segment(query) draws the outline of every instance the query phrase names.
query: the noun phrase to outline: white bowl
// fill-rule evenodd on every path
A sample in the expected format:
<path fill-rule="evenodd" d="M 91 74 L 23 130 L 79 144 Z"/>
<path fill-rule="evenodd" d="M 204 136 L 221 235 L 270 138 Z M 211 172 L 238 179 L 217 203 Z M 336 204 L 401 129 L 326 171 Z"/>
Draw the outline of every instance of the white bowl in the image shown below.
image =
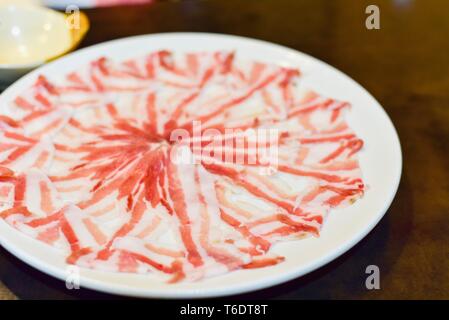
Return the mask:
<path fill-rule="evenodd" d="M 76 29 L 71 29 L 67 23 L 67 19 L 72 19 L 73 15 L 68 15 L 46 8 L 28 4 L 5 3 L 0 5 L 0 86 L 6 86 L 26 73 L 46 62 L 54 59 L 74 49 L 79 43 L 88 29 L 88 21 L 85 15 L 80 12 L 79 14 L 80 27 Z"/>

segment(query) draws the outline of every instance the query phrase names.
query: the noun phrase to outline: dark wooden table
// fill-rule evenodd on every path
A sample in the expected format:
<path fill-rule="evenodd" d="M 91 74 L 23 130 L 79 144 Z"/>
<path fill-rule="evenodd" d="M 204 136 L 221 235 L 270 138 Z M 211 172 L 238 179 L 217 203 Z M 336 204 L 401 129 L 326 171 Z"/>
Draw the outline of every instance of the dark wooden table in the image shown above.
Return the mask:
<path fill-rule="evenodd" d="M 306 0 L 302 1 L 224 0 L 220 1 L 197 1 L 159 2 L 146 6 L 97 9 L 87 11 L 93 27 L 82 45 L 86 46 L 112 39 L 140 34 L 179 31 L 198 31 L 235 34 L 267 40 L 300 50 L 325 61 L 345 72 L 365 87 L 380 101 L 395 124 L 402 144 L 404 160 L 403 176 L 398 193 L 389 211 L 376 228 L 362 241 L 346 254 L 324 267 L 304 277 L 279 286 L 245 295 L 238 298 L 306 299 L 310 298 L 327 299 L 440 299 L 449 299 L 449 35 L 449 1 L 399 0 L 394 1 Z M 0 253 L 0 279 L 18 298 L 29 299 L 55 298 L 62 299 L 118 298 L 86 290 L 66 290 L 64 283 L 53 279 L 26 265 L 2 249 Z M 367 30 L 365 26 L 365 9 L 368 4 L 377 4 L 380 8 L 381 30 Z M 365 289 L 365 267 L 372 264 L 380 266 L 381 290 L 370 290 Z"/>

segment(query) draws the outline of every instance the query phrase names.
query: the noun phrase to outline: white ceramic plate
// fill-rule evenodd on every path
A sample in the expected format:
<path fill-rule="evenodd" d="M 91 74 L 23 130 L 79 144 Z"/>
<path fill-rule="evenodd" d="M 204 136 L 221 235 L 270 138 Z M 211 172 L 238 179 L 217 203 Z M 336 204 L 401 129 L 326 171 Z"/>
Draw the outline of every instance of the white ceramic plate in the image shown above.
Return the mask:
<path fill-rule="evenodd" d="M 139 56 L 153 50 L 164 49 L 179 51 L 221 50 L 235 50 L 238 56 L 288 66 L 299 67 L 303 74 L 302 85 L 313 88 L 325 95 L 351 102 L 353 107 L 348 116 L 348 122 L 365 143 L 365 147 L 359 154 L 362 171 L 368 188 L 364 197 L 353 205 L 341 210 L 332 210 L 323 228 L 319 238 L 312 237 L 298 241 L 276 244 L 272 250 L 286 257 L 286 261 L 273 267 L 249 270 L 243 270 L 193 283 L 168 284 L 160 282 L 150 275 L 110 273 L 80 269 L 80 286 L 110 293 L 141 297 L 192 298 L 222 296 L 247 292 L 279 284 L 303 275 L 324 265 L 347 251 L 364 237 L 381 219 L 390 205 L 397 190 L 401 175 L 402 159 L 398 136 L 388 116 L 376 100 L 362 87 L 347 76 L 330 66 L 312 57 L 291 49 L 262 41 L 234 36 L 196 33 L 170 33 L 140 36 L 113 41 L 97 45 L 78 51 L 40 68 L 27 75 L 8 88 L 0 97 L 0 107 L 12 100 L 18 94 L 33 83 L 39 73 L 55 78 L 75 69 L 102 55 L 119 60 Z M 64 255 L 54 249 L 23 234 L 14 229 L 1 220 L 0 225 L 0 244 L 20 259 L 43 272 L 63 280 L 67 279 L 68 271 Z"/>

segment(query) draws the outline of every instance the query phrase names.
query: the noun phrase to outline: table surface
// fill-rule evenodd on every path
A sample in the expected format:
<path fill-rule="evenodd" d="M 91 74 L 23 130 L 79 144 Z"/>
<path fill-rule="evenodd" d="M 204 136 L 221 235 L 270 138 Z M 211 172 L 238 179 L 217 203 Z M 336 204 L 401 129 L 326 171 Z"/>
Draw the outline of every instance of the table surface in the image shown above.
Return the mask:
<path fill-rule="evenodd" d="M 107 8 L 86 10 L 92 25 L 83 46 L 132 35 L 176 31 L 196 31 L 234 34 L 266 40 L 290 47 L 312 55 L 338 68 L 356 80 L 376 97 L 384 107 L 395 125 L 402 143 L 404 162 L 402 180 L 396 197 L 385 217 L 369 235 L 346 254 L 322 268 L 302 278 L 271 288 L 243 295 L 235 298 L 312 299 L 449 299 L 449 147 L 449 36 L 449 1 L 425 1 L 401 0 L 379 1 L 313 0 L 307 1 L 257 0 L 192 1 L 159 2 L 144 6 Z M 120 298 L 87 290 L 67 290 L 64 283 L 45 275 L 21 262 L 4 250 L 0 249 L 0 280 L 20 299 L 71 299 Z M 367 30 L 365 26 L 365 7 L 374 2 L 380 7 L 380 30 Z M 368 265 L 377 265 L 380 269 L 380 290 L 367 290 L 365 286 L 365 270 Z"/>

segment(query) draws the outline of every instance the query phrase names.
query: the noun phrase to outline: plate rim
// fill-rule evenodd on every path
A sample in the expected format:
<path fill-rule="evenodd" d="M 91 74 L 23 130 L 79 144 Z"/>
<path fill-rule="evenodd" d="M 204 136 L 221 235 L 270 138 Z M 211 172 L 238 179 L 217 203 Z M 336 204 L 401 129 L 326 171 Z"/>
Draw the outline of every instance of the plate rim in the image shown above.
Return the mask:
<path fill-rule="evenodd" d="M 392 130 L 397 161 L 397 171 L 388 199 L 384 200 L 383 208 L 376 218 L 342 245 L 329 253 L 323 258 L 298 269 L 293 270 L 282 275 L 274 276 L 255 283 L 231 285 L 222 289 L 218 288 L 202 290 L 194 289 L 184 289 L 176 291 L 154 291 L 142 288 L 126 287 L 122 285 L 105 283 L 104 281 L 90 278 L 84 279 L 80 276 L 82 287 L 106 293 L 126 296 L 154 298 L 193 298 L 220 297 L 246 293 L 274 286 L 293 280 L 320 268 L 344 254 L 357 244 L 368 235 L 385 215 L 394 199 L 401 181 L 403 162 L 402 149 L 398 133 L 391 119 L 380 103 L 362 86 L 348 75 L 329 64 L 308 54 L 298 50 L 264 40 L 228 34 L 201 32 L 164 32 L 126 37 L 98 43 L 75 51 L 40 67 L 23 76 L 8 87 L 0 96 L 0 107 L 4 98 L 12 93 L 15 87 L 19 87 L 40 73 L 52 66 L 71 59 L 75 56 L 88 53 L 104 46 L 113 46 L 129 40 L 139 40 L 163 37 L 215 37 L 247 42 L 272 47 L 285 52 L 308 59 L 314 63 L 323 65 L 347 80 L 360 91 L 374 102 Z M 0 232 L 0 245 L 17 258 L 34 268 L 52 277 L 65 281 L 67 276 L 60 268 L 44 261 L 21 249 L 13 243 L 8 242 L 4 235 Z M 0 223 L 6 225 L 19 235 L 31 239 L 31 238 L 8 225 L 5 221 L 1 219 Z"/>

